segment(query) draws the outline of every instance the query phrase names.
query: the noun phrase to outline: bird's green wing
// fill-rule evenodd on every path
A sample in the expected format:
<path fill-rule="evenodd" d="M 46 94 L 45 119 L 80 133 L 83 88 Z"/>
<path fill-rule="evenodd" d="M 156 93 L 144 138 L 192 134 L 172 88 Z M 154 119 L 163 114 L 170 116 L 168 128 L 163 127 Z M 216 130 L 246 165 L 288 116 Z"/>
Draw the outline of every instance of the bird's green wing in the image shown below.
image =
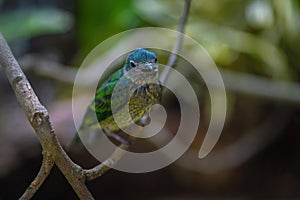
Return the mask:
<path fill-rule="evenodd" d="M 90 128 L 102 121 L 106 119 L 112 115 L 111 106 L 111 98 L 113 90 L 119 79 L 123 76 L 123 72 L 122 68 L 121 68 L 110 76 L 107 81 L 106 81 L 97 89 L 94 100 L 87 109 L 87 110 L 83 119 L 82 125 L 81 128 Z M 96 114 L 97 117 L 95 117 L 95 112 Z"/>

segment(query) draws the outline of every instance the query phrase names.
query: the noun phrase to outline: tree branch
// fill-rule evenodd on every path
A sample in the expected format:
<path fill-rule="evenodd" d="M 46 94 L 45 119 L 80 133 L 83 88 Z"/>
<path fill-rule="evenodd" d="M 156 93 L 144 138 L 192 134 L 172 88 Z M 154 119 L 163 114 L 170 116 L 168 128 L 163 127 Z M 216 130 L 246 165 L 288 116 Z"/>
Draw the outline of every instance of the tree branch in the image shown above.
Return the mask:
<path fill-rule="evenodd" d="M 13 55 L 7 43 L 0 32 L 0 63 L 3 68 L 14 91 L 17 99 L 22 108 L 23 109 L 28 120 L 35 131 L 43 148 L 44 161 L 55 163 L 65 176 L 73 188 L 80 199 L 94 199 L 85 185 L 85 177 L 81 173 L 81 167 L 72 162 L 63 149 L 58 141 L 51 124 L 48 112 L 44 106 L 40 102 L 34 91 Z M 46 166 L 51 168 L 46 169 L 50 171 L 53 165 L 49 165 L 43 162 L 40 172 L 35 180 L 39 180 L 38 185 L 43 183 L 43 179 L 47 178 L 48 173 L 43 173 Z M 28 197 L 33 196 L 36 191 L 37 190 L 28 188 L 23 196 Z M 48 158 L 45 158 L 46 154 Z"/>
<path fill-rule="evenodd" d="M 187 21 L 191 3 L 191 0 L 185 0 L 185 2 L 183 12 L 178 28 L 178 32 L 179 32 L 177 40 L 171 56 L 170 56 L 167 64 L 168 68 L 165 68 L 165 69 L 160 77 L 160 81 L 162 84 L 165 83 L 166 80 L 171 68 L 173 67 L 177 59 L 177 54 L 178 54 L 180 49 L 181 49 L 183 38 L 184 29 Z"/>
<path fill-rule="evenodd" d="M 20 200 L 27 200 L 31 199 L 38 190 L 43 183 L 46 179 L 50 173 L 52 168 L 54 164 L 53 160 L 48 156 L 44 154 L 42 164 L 40 170 L 37 175 L 35 179 L 33 180 L 24 193 L 20 198 Z"/>
<path fill-rule="evenodd" d="M 122 143 L 119 147 L 120 149 L 118 149 L 116 149 L 113 153 L 107 160 L 91 169 L 87 170 L 84 170 L 84 171 L 86 178 L 87 181 L 92 180 L 93 180 L 98 177 L 103 175 L 104 173 L 110 169 L 121 159 L 125 152 L 119 150 L 121 149 L 128 150 L 128 146 L 123 144 Z"/>

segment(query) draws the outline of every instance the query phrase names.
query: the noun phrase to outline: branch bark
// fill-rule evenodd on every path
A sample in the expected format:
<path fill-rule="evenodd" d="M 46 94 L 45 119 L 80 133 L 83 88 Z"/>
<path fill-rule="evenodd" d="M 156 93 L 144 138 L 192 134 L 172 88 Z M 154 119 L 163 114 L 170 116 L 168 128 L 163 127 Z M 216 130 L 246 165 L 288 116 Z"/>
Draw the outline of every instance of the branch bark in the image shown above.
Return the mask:
<path fill-rule="evenodd" d="M 45 155 L 43 157 L 42 165 L 35 179 L 33 180 L 24 193 L 20 198 L 20 200 L 26 200 L 31 199 L 38 190 L 42 184 L 46 179 L 50 173 L 52 168 L 54 164 L 53 160 L 49 157 L 49 156 Z"/>
<path fill-rule="evenodd" d="M 80 199 L 94 199 L 85 184 L 85 176 L 80 172 L 82 171 L 81 167 L 72 162 L 63 149 L 58 141 L 49 118 L 49 115 L 47 110 L 40 102 L 34 91 L 13 55 L 7 43 L 0 32 L 0 63 L 4 70 L 11 86 L 13 89 L 19 103 L 24 111 L 27 118 L 37 135 L 42 146 L 44 158 L 40 171 L 35 179 L 22 196 L 23 199 L 30 199 L 35 193 L 41 185 L 48 175 L 53 166 L 48 163 L 51 162 L 55 163 L 65 176 Z M 34 185 L 34 189 L 32 189 L 32 184 Z"/>
<path fill-rule="evenodd" d="M 91 169 L 87 170 L 84 170 L 84 171 L 86 178 L 87 181 L 96 179 L 98 177 L 102 175 L 107 171 L 113 167 L 122 157 L 124 155 L 124 151 L 120 151 L 119 149 L 116 149 L 113 153 L 107 160 Z M 128 150 L 128 146 L 124 144 L 120 144 L 119 148 L 124 150 Z"/>
<path fill-rule="evenodd" d="M 161 76 L 160 77 L 160 81 L 162 84 L 166 82 L 167 77 L 170 72 L 170 67 L 171 69 L 174 65 L 177 59 L 177 55 L 182 46 L 183 38 L 184 29 L 188 19 L 189 9 L 190 11 L 191 0 L 185 0 L 185 2 L 183 12 L 178 28 L 178 32 L 179 32 L 177 40 L 172 53 L 168 61 L 167 65 L 168 67 L 163 71 Z"/>

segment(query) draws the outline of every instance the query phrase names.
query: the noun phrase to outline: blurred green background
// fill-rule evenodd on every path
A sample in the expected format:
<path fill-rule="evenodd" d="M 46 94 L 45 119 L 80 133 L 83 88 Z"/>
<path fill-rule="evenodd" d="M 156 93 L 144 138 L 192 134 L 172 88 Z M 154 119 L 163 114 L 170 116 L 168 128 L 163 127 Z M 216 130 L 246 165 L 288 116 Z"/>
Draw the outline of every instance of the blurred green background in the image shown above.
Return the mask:
<path fill-rule="evenodd" d="M 208 52 L 218 66 L 224 80 L 228 101 L 228 111 L 224 130 L 215 148 L 205 159 L 199 160 L 197 154 L 210 119 L 210 98 L 201 77 L 194 75 L 193 70 L 180 59 L 175 66 L 188 78 L 198 95 L 201 112 L 201 121 L 198 136 L 190 149 L 176 162 L 162 170 L 143 174 L 129 174 L 112 170 L 88 185 L 96 199 L 278 199 L 300 199 L 300 175 L 300 138 L 299 134 L 300 126 L 300 0 L 193 0 L 185 33 L 200 43 Z M 153 26 L 177 29 L 184 3 L 182 0 L 136 0 L 108 1 L 88 0 L 82 1 L 60 0 L 0 0 L 0 30 L 8 42 L 40 99 L 48 109 L 57 134 L 63 146 L 69 143 L 75 130 L 71 108 L 72 88 L 76 71 L 87 54 L 98 44 L 113 35 L 132 28 Z M 1 69 L 0 81 L 0 199 L 16 199 L 22 194 L 38 172 L 41 161 L 41 152 L 40 145 L 17 102 L 5 76 Z M 56 167 L 33 199 L 76 199 L 77 197 Z M 175 133 L 180 114 L 177 103 L 171 95 L 166 94 L 164 101 L 170 113 L 166 127 Z M 85 167 L 93 166 L 96 162 L 86 151 L 75 153 L 71 155 L 74 160 Z M 138 141 L 134 148 L 138 151 L 145 151 L 155 148 L 155 144 L 145 141 Z M 159 54 L 159 61 L 166 65 L 168 55 Z M 171 44 L 176 42 L 166 37 Z M 114 49 L 113 45 L 108 51 Z"/>

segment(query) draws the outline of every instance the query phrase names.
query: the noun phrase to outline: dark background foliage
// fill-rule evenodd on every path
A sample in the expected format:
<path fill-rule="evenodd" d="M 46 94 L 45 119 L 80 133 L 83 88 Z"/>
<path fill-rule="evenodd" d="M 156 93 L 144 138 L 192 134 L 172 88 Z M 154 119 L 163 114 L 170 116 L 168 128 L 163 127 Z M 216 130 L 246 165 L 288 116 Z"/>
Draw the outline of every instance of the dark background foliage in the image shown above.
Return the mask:
<path fill-rule="evenodd" d="M 300 154 L 299 149 L 300 109 L 299 61 L 300 53 L 300 2 L 295 0 L 193 0 L 186 33 L 199 42 L 210 54 L 218 66 L 223 76 L 228 98 L 228 113 L 223 133 L 215 148 L 208 157 L 200 161 L 196 157 L 210 117 L 210 103 L 208 94 L 200 77 L 194 77 L 181 60 L 175 66 L 186 74 L 198 94 L 201 107 L 201 120 L 198 137 L 188 152 L 196 150 L 194 154 L 185 153 L 178 161 L 163 169 L 154 172 L 142 174 L 130 174 L 112 170 L 100 178 L 87 184 L 97 199 L 226 199 L 230 198 L 253 199 L 300 199 Z M 177 29 L 184 1 L 176 0 L 137 0 L 107 1 L 87 0 L 83 1 L 33 0 L 0 0 L 0 30 L 8 41 L 40 99 L 49 110 L 56 132 L 63 145 L 67 144 L 75 131 L 71 109 L 72 83 L 55 76 L 55 71 L 60 70 L 72 73 L 78 68 L 86 55 L 99 43 L 111 36 L 128 29 L 147 26 L 153 26 Z M 21 196 L 38 171 L 41 160 L 41 151 L 38 141 L 23 114 L 4 75 L 0 74 L 0 199 L 15 199 Z M 40 189 L 34 199 L 76 199 L 77 197 L 56 167 L 53 172 Z M 93 166 L 96 162 L 87 152 L 81 151 L 70 156 L 84 167 Z M 170 116 L 176 116 L 180 114 L 178 107 L 172 96 L 167 96 L 164 103 L 169 107 Z M 152 143 L 142 141 L 134 147 L 139 151 L 146 151 L 155 147 Z M 172 130 L 178 121 L 176 117 L 170 117 L 167 126 Z M 167 60 L 166 56 L 161 56 L 161 61 Z"/>

